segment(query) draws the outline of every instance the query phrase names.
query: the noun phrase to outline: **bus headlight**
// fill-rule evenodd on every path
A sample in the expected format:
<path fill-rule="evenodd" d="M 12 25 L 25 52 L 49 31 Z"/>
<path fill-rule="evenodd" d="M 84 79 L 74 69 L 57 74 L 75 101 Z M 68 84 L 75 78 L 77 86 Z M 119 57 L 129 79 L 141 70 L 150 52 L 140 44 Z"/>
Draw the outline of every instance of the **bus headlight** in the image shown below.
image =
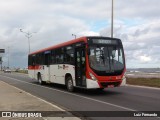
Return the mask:
<path fill-rule="evenodd" d="M 125 72 L 122 78 L 122 81 L 121 86 L 126 86 L 126 72 Z"/>
<path fill-rule="evenodd" d="M 126 72 L 125 72 L 122 78 L 122 80 L 126 80 Z"/>
<path fill-rule="evenodd" d="M 96 77 L 91 73 L 89 73 L 90 76 L 92 80 L 97 81 Z"/>

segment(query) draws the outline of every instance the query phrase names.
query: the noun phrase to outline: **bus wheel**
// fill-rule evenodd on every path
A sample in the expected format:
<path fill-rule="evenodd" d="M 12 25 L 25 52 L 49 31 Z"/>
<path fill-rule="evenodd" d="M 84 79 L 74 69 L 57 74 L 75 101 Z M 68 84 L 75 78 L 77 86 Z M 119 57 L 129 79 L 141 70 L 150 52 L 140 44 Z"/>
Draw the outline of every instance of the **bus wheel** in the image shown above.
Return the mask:
<path fill-rule="evenodd" d="M 67 80 L 66 87 L 67 85 L 67 89 L 69 92 L 73 92 L 74 91 L 73 80 L 72 82 L 72 77 L 67 77 L 66 82 Z"/>
<path fill-rule="evenodd" d="M 103 91 L 105 89 L 103 88 L 97 88 L 98 91 Z"/>
<path fill-rule="evenodd" d="M 38 81 L 40 85 L 43 85 L 44 83 L 42 80 L 41 74 L 38 74 Z"/>

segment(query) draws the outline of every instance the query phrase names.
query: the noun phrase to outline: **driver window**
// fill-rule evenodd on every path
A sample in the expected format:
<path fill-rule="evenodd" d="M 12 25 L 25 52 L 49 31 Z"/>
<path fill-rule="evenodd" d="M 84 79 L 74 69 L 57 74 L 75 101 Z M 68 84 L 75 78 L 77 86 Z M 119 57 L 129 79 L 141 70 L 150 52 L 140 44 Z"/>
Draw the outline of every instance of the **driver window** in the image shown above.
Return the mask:
<path fill-rule="evenodd" d="M 95 49 L 91 48 L 93 49 L 90 49 L 90 57 L 89 55 L 90 62 L 91 67 L 92 66 L 96 65 L 97 61 L 96 58 L 96 53 Z"/>

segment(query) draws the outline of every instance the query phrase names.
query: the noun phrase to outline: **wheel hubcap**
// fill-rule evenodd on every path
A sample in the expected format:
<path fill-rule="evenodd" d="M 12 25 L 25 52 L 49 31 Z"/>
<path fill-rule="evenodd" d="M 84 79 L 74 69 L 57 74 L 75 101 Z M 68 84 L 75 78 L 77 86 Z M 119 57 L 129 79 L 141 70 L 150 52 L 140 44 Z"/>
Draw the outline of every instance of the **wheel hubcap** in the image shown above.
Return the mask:
<path fill-rule="evenodd" d="M 68 88 L 70 91 L 73 87 L 72 81 L 70 80 L 68 80 Z"/>
<path fill-rule="evenodd" d="M 40 76 L 38 80 L 40 84 L 42 83 L 41 78 Z"/>
<path fill-rule="evenodd" d="M 39 83 L 41 83 L 41 80 L 39 78 Z"/>

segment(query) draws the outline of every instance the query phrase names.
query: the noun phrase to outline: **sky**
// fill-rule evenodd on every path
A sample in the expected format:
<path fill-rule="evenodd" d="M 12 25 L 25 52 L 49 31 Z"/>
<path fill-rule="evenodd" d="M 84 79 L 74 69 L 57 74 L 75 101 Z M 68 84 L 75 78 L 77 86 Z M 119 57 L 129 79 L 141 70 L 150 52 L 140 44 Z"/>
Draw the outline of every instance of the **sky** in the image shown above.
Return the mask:
<path fill-rule="evenodd" d="M 3 58 L 3 66 L 8 66 L 8 59 L 9 61 L 9 66 L 13 68 L 14 67 L 26 68 L 28 63 L 27 64 L 28 45 L 28 41 L 24 33 L 20 32 L 21 28 L 24 32 L 28 32 L 32 33 L 32 37 L 30 39 L 31 52 L 73 39 L 75 37 L 71 35 L 74 34 L 78 37 L 87 36 L 104 36 L 111 37 L 111 0 L 0 0 L 0 48 L 5 50 L 5 54 L 0 54 Z M 124 46 L 126 61 L 126 68 L 159 68 L 160 66 L 160 10 L 160 0 L 114 0 L 114 37 L 121 39 Z"/>

